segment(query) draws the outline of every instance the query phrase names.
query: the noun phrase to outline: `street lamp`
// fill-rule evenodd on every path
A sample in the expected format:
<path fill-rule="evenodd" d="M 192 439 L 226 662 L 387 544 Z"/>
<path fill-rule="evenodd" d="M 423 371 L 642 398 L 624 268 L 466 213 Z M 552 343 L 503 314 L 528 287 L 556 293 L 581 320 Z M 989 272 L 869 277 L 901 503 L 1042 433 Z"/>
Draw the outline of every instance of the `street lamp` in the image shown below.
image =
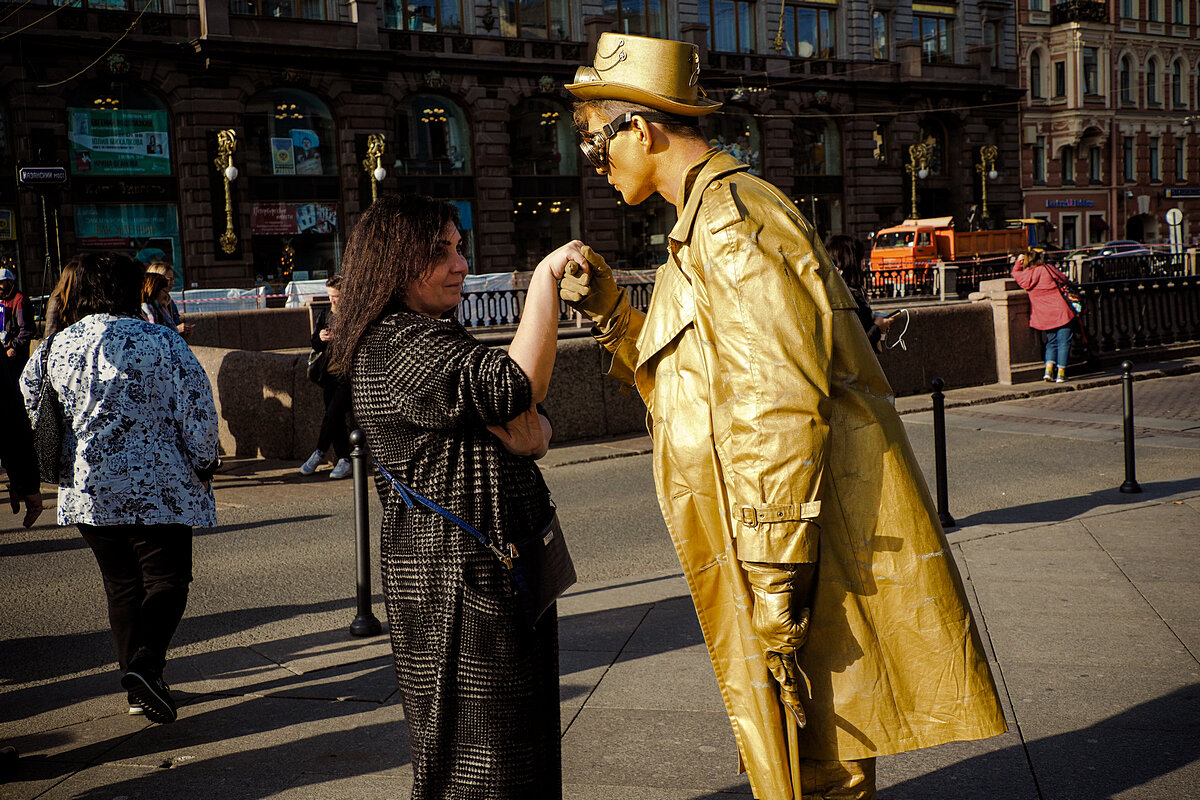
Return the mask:
<path fill-rule="evenodd" d="M 918 143 L 909 146 L 910 163 L 905 165 L 905 171 L 910 175 L 911 189 L 911 199 L 912 209 L 910 218 L 915 219 L 919 218 L 917 207 L 917 192 L 916 179 L 927 179 L 929 174 L 928 163 L 933 150 L 928 143 Z"/>
<path fill-rule="evenodd" d="M 376 201 L 378 192 L 378 183 L 386 178 L 387 173 L 382 164 L 382 160 L 385 147 L 385 134 L 370 134 L 367 139 L 367 156 L 363 159 L 362 164 L 364 171 L 368 173 L 371 183 L 372 204 Z"/>
<path fill-rule="evenodd" d="M 231 254 L 236 250 L 238 239 L 234 232 L 230 184 L 237 179 L 239 172 L 233 164 L 233 156 L 237 146 L 237 138 L 236 133 L 232 128 L 217 132 L 218 155 L 214 160 L 214 166 L 221 176 L 224 184 L 226 223 L 226 229 L 219 239 L 220 246 L 225 254 Z"/>
<path fill-rule="evenodd" d="M 995 168 L 995 161 L 998 154 L 998 148 L 994 145 L 985 145 L 980 148 L 981 163 L 975 165 L 975 170 L 981 177 L 981 201 L 982 218 L 986 220 L 989 216 L 987 202 L 987 180 L 997 180 L 999 174 Z"/>

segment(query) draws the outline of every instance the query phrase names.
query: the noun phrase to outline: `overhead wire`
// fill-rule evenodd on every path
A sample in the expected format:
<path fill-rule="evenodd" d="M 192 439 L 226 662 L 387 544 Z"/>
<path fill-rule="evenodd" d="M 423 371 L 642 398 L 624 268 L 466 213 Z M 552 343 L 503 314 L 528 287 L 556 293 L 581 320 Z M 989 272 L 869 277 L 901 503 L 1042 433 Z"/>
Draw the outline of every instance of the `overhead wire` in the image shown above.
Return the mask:
<path fill-rule="evenodd" d="M 85 67 L 66 79 L 57 82 L 46 84 L 38 84 L 36 88 L 52 88 L 66 84 L 88 71 L 113 50 L 135 27 L 142 17 L 156 0 L 147 0 L 138 14 L 121 34 L 109 47 Z"/>

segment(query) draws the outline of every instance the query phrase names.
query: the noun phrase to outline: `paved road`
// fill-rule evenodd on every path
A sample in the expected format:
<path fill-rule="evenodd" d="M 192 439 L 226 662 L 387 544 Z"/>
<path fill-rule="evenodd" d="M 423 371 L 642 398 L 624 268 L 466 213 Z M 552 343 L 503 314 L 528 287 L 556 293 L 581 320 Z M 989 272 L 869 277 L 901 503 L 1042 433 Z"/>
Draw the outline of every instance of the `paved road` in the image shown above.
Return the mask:
<path fill-rule="evenodd" d="M 951 508 L 961 527 L 949 534 L 994 655 L 1013 731 L 1003 738 L 885 759 L 881 769 L 882 798 L 1058 799 L 1183 798 L 1200 782 L 1200 732 L 1196 562 L 1200 475 L 1193 439 L 1199 394 L 1195 375 L 1138 382 L 1140 495 L 1120 495 L 1119 385 L 953 411 L 949 431 Z M 219 479 L 219 526 L 196 535 L 196 583 L 172 660 L 173 680 L 193 705 L 175 727 L 145 729 L 122 715 L 97 568 L 76 532 L 45 524 L 23 532 L 7 514 L 0 519 L 0 602 L 13 612 L 0 617 L 0 740 L 18 740 L 24 754 L 20 782 L 0 787 L 0 798 L 149 797 L 307 798 L 404 796 L 409 768 L 385 640 L 347 640 L 353 582 L 349 483 L 295 475 L 294 465 L 237 462 Z M 645 440 L 557 448 L 547 459 L 546 474 L 562 511 L 583 584 L 562 605 L 564 771 L 571 799 L 691 800 L 749 793 L 735 773 L 729 729 L 653 492 Z M 931 425 L 920 413 L 904 417 L 919 459 L 932 476 Z"/>

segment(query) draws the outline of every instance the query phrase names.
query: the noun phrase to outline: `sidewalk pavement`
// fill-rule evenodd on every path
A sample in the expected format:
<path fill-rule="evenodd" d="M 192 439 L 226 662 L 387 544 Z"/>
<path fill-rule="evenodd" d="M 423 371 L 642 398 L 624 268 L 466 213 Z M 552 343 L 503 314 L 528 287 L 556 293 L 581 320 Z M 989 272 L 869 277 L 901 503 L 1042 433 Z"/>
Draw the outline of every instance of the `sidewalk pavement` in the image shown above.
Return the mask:
<path fill-rule="evenodd" d="M 1200 487 L 1189 481 L 1185 491 L 1106 499 L 1062 520 L 1007 508 L 948 534 L 992 664 L 1010 731 L 988 741 L 956 744 L 880 759 L 879 780 L 881 799 L 1056 800 L 1196 798 L 1200 776 Z M 96 701 L 3 725 L 0 739 L 21 751 L 19 763 L 0 766 L 0 798 L 119 800 L 134 798 L 407 798 L 412 771 L 386 636 L 354 639 L 343 629 L 187 656 L 172 662 L 174 688 L 182 704 L 178 723 L 162 727 L 114 711 L 110 675 L 94 675 Z M 573 800 L 699 800 L 750 796 L 748 782 L 737 774 L 736 750 L 685 583 L 677 570 L 573 587 L 560 603 L 564 796 Z M 646 451 L 648 440 L 636 439 L 555 448 L 547 467 Z M 994 396 L 1059 389 L 1042 386 L 950 391 L 956 403 Z M 251 491 L 247 474 L 222 477 Z"/>

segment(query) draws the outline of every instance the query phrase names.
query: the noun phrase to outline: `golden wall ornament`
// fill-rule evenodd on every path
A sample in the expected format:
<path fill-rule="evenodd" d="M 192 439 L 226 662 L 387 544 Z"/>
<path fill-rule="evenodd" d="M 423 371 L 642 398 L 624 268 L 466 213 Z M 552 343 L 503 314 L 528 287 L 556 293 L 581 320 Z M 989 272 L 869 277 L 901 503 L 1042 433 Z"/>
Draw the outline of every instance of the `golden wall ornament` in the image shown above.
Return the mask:
<path fill-rule="evenodd" d="M 385 134 L 370 134 L 367 139 L 367 156 L 361 162 L 364 170 L 369 176 L 371 188 L 372 203 L 376 202 L 378 195 L 378 185 L 388 174 L 383 166 L 382 161 L 385 148 Z"/>
<path fill-rule="evenodd" d="M 232 254 L 237 247 L 238 239 L 234 231 L 230 184 L 238 178 L 238 171 L 233 162 L 233 156 L 237 147 L 237 138 L 236 133 L 232 128 L 217 132 L 218 155 L 214 160 L 214 166 L 221 175 L 224 183 L 226 225 L 226 229 L 219 240 L 222 250 L 227 254 Z"/>

